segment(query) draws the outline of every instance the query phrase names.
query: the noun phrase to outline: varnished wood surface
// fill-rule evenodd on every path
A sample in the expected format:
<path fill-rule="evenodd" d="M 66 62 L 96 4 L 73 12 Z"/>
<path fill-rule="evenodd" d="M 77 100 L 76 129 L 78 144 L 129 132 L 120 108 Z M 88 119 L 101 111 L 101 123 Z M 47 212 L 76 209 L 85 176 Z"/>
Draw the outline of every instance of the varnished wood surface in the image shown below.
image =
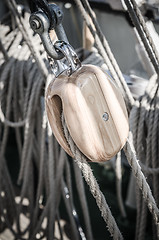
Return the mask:
<path fill-rule="evenodd" d="M 68 154 L 71 154 L 69 147 L 65 139 L 61 123 L 61 112 L 63 111 L 69 131 L 74 141 L 80 150 L 92 161 L 102 162 L 111 158 L 122 148 L 126 141 L 128 134 L 128 116 L 123 98 L 120 92 L 116 87 L 108 75 L 107 75 L 98 67 L 90 65 L 83 66 L 69 77 L 66 75 L 61 75 L 53 82 L 49 86 L 47 90 L 46 99 L 47 112 L 49 121 L 54 134 L 59 142 Z M 107 113 L 109 117 L 108 121 L 103 120 L 103 113 Z"/>

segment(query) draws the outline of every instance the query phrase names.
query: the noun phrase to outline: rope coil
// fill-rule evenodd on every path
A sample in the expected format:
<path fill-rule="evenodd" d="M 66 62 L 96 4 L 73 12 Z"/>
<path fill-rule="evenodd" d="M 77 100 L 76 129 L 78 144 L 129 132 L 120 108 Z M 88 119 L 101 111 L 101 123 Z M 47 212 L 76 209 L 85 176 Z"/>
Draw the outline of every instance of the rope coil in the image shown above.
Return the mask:
<path fill-rule="evenodd" d="M 46 82 L 52 77 L 44 55 L 44 51 L 37 38 L 32 36 L 29 28 L 26 23 L 28 18 L 23 19 L 17 11 L 17 6 L 14 0 L 7 0 L 8 5 L 15 17 L 20 31 L 16 29 L 9 34 L 7 25 L 3 30 L 0 43 L 4 46 L 2 50 L 3 53 L 0 59 L 3 63 L 1 70 L 0 86 L 2 86 L 0 97 L 1 113 L 0 131 L 2 131 L 2 136 L 0 148 L 0 194 L 0 213 L 3 217 L 7 226 L 16 238 L 21 239 L 25 239 L 25 233 L 29 232 L 29 239 L 34 239 L 37 233 L 42 232 L 41 239 L 47 235 L 53 240 L 54 234 L 52 227 L 57 219 L 61 233 L 59 211 L 53 211 L 53 209 L 58 209 L 61 197 L 63 197 L 68 211 L 74 240 L 79 238 L 79 234 L 74 219 L 70 213 L 72 209 L 73 197 L 72 187 L 70 173 L 70 163 L 62 149 L 60 149 L 49 128 L 42 103 L 42 90 Z M 159 166 L 155 160 L 157 142 L 156 127 L 158 123 L 158 84 L 156 78 L 152 81 L 152 85 L 147 88 L 147 91 L 141 101 L 134 102 L 132 97 L 123 80 L 122 74 L 120 73 L 113 56 L 98 28 L 99 33 L 93 33 L 98 44 L 104 44 L 104 48 L 98 46 L 105 61 L 114 74 L 116 80 L 125 92 L 125 97 L 130 110 L 133 105 L 131 113 L 133 134 L 135 148 L 142 161 L 141 165 L 147 174 L 152 173 L 153 177 L 154 197 L 138 162 L 131 138 L 127 142 L 124 149 L 138 185 L 141 190 L 149 209 L 153 216 L 157 229 L 157 237 L 159 230 L 158 218 L 159 211 L 157 206 L 158 200 L 158 170 Z M 101 214 L 108 226 L 110 233 L 114 239 L 124 239 L 108 207 L 104 196 L 101 192 L 88 164 L 83 156 L 79 153 L 67 132 L 67 128 L 64 127 L 65 132 L 76 159 L 77 166 L 81 169 L 100 210 Z M 20 185 L 16 193 L 6 162 L 5 156 L 10 130 L 9 126 L 15 128 L 15 133 L 20 163 L 20 168 L 18 182 Z M 85 222 L 88 226 L 86 233 L 87 239 L 92 239 L 92 233 L 87 204 L 85 198 L 80 198 L 80 202 L 83 209 Z M 28 211 L 30 222 L 23 231 L 21 228 L 20 215 L 23 210 L 23 201 L 26 197 L 29 203 Z M 143 238 L 143 234 L 145 227 L 146 212 L 145 211 L 146 206 L 141 203 L 141 195 L 139 194 L 140 200 L 138 210 L 142 208 L 142 217 L 138 219 L 141 230 L 135 234 Z M 145 137 L 141 132 L 150 122 L 152 127 L 148 128 L 146 155 L 147 161 L 143 162 L 143 153 L 140 149 L 139 141 L 144 146 L 145 143 L 140 140 Z M 85 192 L 83 187 L 81 174 L 75 167 L 76 179 L 80 181 L 79 196 L 84 196 Z M 63 188 L 66 184 L 69 190 L 71 200 L 66 203 L 65 194 Z M 83 6 L 87 6 L 87 10 L 92 18 L 88 2 L 83 0 L 82 2 Z M 156 64 L 158 60 L 155 50 L 152 46 L 152 49 Z M 48 222 L 47 228 L 42 228 L 45 217 Z M 15 197 L 20 195 L 20 201 L 18 205 L 15 201 Z M 93 24 L 97 27 L 96 21 L 93 18 Z M 13 221 L 16 225 L 16 231 L 13 227 Z M 45 191 L 46 200 L 42 199 Z M 98 62 L 96 55 L 93 55 L 94 59 Z M 25 39 L 25 43 L 21 44 L 22 39 Z M 7 214 L 2 210 L 7 208 Z M 86 13 L 82 10 L 86 20 Z M 34 173 L 38 173 L 37 175 L 35 180 Z M 152 45 L 151 40 L 149 40 L 149 45 Z M 142 122 L 141 128 L 138 123 Z M 29 183 L 35 181 L 34 185 Z M 151 155 L 155 151 L 155 156 Z M 17 50 L 19 45 L 21 49 Z M 152 163 L 149 161 L 152 157 Z M 138 131 L 134 130 L 138 127 Z"/>

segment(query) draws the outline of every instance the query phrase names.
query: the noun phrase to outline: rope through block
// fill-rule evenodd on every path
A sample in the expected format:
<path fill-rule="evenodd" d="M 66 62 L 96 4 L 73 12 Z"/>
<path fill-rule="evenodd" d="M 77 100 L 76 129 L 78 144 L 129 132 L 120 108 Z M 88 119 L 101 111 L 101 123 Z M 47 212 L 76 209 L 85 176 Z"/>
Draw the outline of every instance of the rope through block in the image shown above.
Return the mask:
<path fill-rule="evenodd" d="M 118 228 L 115 220 L 111 213 L 110 209 L 108 206 L 104 196 L 102 192 L 100 191 L 99 186 L 96 180 L 88 163 L 87 164 L 88 159 L 82 154 L 75 144 L 73 140 L 68 131 L 63 114 L 62 115 L 61 120 L 62 118 L 62 123 L 64 130 L 65 136 L 72 152 L 74 156 L 76 162 L 78 166 L 81 170 L 85 179 L 85 180 L 89 186 L 91 192 L 93 196 L 96 200 L 97 206 L 98 206 L 102 216 L 107 225 L 109 231 L 113 239 L 123 239 L 123 237 Z"/>
<path fill-rule="evenodd" d="M 5 151 L 6 143 L 8 135 L 8 127 L 7 124 L 4 133 L 2 144 L 1 153 L 2 158 L 1 159 L 1 163 L 4 167 L 4 171 L 2 175 L 2 180 L 4 175 L 5 175 L 7 179 L 5 183 L 3 182 L 3 186 L 2 184 L 1 189 L 2 191 L 7 189 L 7 196 L 11 195 L 10 194 L 10 192 L 13 192 L 12 194 L 13 198 L 11 202 L 10 200 L 11 207 L 12 205 L 14 207 L 11 209 L 16 209 L 15 203 L 14 202 L 14 191 L 10 190 L 11 182 L 9 178 L 8 177 L 8 172 L 7 167 L 5 167 L 3 155 Z M 27 187 L 29 183 L 27 180 L 28 176 L 30 176 L 32 180 L 33 175 L 32 174 L 32 161 L 30 161 L 31 157 L 30 151 L 32 152 L 34 157 L 35 157 L 37 153 L 38 156 L 38 151 L 35 149 L 30 149 L 32 150 L 28 151 L 28 157 L 29 161 L 26 170 L 24 166 L 25 182 L 24 193 L 26 192 L 27 194 Z M 149 188 L 148 189 L 146 184 L 145 187 L 145 197 L 147 202 L 149 202 L 149 204 L 148 204 L 151 211 L 155 217 L 155 220 L 158 227 L 158 209 L 156 208 L 156 204 L 153 200 L 150 193 L 148 192 Z M 46 208 L 42 215 L 41 216 L 37 226 L 34 231 L 32 237 L 31 234 L 33 233 L 30 234 L 31 238 L 35 239 L 34 238 L 35 235 L 37 230 L 41 229 L 40 225 L 40 221 L 46 216 L 49 206 L 50 202 L 49 204 L 49 199 L 46 205 Z M 33 123 L 33 127 L 29 128 L 27 128 L 29 125 L 26 128 L 26 133 L 27 135 L 30 130 L 32 133 L 35 126 L 35 122 Z M 47 168 L 45 168 L 45 170 L 41 172 L 41 176 L 47 176 L 46 171 L 47 173 Z M 139 166 L 137 164 L 137 172 L 134 170 L 137 177 L 140 171 L 140 168 L 138 173 L 138 170 Z M 35 79 L 35 77 L 39 79 L 40 76 L 35 74 L 36 70 L 34 69 L 35 71 L 33 75 Z M 49 191 L 46 185 L 45 184 L 47 183 L 43 183 L 47 190 L 47 196 L 49 196 Z M 135 159 L 131 158 L 133 159 L 131 162 L 133 169 L 134 167 Z M 141 188 L 142 189 L 143 182 L 145 182 L 145 180 L 142 180 L 139 185 Z M 19 234 L 24 234 L 19 232 L 18 234 L 16 233 L 14 231 L 15 236 L 17 237 L 21 236 Z M 21 152 L 21 149 L 20 151 L 22 144 L 20 140 L 19 148 L 19 152 Z M 6 119 L 9 119 L 9 114 L 6 113 Z M 31 201 L 32 203 L 33 201 L 31 195 L 27 195 L 30 197 Z M 34 144 L 36 142 L 34 136 L 32 140 L 33 140 Z M 11 223 L 7 223 L 13 231 L 13 229 L 11 227 Z M 43 79 L 41 76 L 41 85 L 43 83 Z M 41 116 L 41 112 L 39 110 L 38 116 Z M 3 103 L 2 108 L 3 110 L 5 105 Z M 6 199 L 6 198 L 3 199 L 3 205 Z M 17 122 L 17 117 L 15 114 L 15 119 Z M 18 130 L 17 133 L 17 139 L 19 139 L 18 134 Z M 26 95 L 26 98 L 27 100 L 30 95 L 28 92 L 29 96 L 27 97 Z M 16 213 L 12 213 L 12 216 L 16 215 L 14 214 Z M 22 90 L 20 90 L 20 95 L 22 92 Z M 39 164 L 37 163 L 39 162 L 35 161 L 36 164 Z M 32 65 L 32 62 L 31 61 L 30 66 Z M 36 126 L 37 128 L 40 124 L 39 122 L 38 126 Z M 41 161 L 43 158 L 44 157 L 41 157 Z M 151 199 L 152 201 L 152 207 L 151 204 Z M 25 113 L 23 117 L 26 116 Z M 50 164 L 51 162 L 51 157 L 50 159 Z M 29 44 L 27 41 L 26 39 L 27 44 Z M 39 91 L 37 94 L 38 97 Z M 144 179 L 144 176 L 141 177 Z M 6 83 L 7 85 L 7 81 L 6 79 Z M 31 103 L 30 101 L 30 105 L 31 107 Z M 30 170 L 30 174 L 28 174 L 29 172 Z M 22 173 L 22 177 L 23 179 L 23 175 Z M 17 84 L 22 84 L 20 83 L 19 83 Z M 40 87 L 39 90 L 37 90 L 40 91 Z M 8 100 L 9 102 L 11 101 L 9 100 Z M 7 110 L 8 112 L 10 111 L 8 110 Z M 24 154 L 25 156 L 27 155 L 25 154 Z M 24 158 L 25 160 L 27 159 L 25 158 Z M 29 70 L 29 65 L 28 68 Z M 28 123 L 27 121 L 27 123 L 26 126 Z M 41 166 L 43 165 L 42 163 Z M 51 232 L 50 235 L 51 237 Z"/>
<path fill-rule="evenodd" d="M 2 43 L 6 50 L 9 45 L 7 52 L 10 57 L 6 61 L 0 54 L 0 60 L 4 61 L 0 69 L 1 73 L 0 82 L 1 87 L 0 98 L 1 109 L 5 119 L 1 119 L 0 124 L 1 137 L 0 156 L 0 212 L 2 217 L 0 220 L 0 225 L 8 228 L 15 238 L 25 240 L 25 234 L 29 234 L 29 239 L 35 239 L 37 234 L 41 234 L 41 238 L 48 236 L 51 240 L 55 236 L 54 227 L 59 215 L 59 205 L 62 194 L 61 185 L 61 181 L 65 181 L 63 174 L 66 168 L 66 163 L 68 160 L 64 152 L 59 146 L 48 129 L 46 118 L 43 105 L 43 93 L 45 81 L 49 80 L 50 74 L 45 80 L 43 73 L 32 57 L 32 53 L 28 46 L 28 42 L 23 39 L 22 33 L 15 28 L 11 33 L 7 25 L 3 25 L 1 33 Z M 17 150 L 16 161 L 21 160 L 19 165 L 19 180 L 17 184 L 12 181 L 5 156 L 8 149 L 8 140 L 10 136 L 10 126 L 14 130 Z M 29 35 L 36 47 L 36 51 L 40 54 L 41 61 L 47 66 L 44 50 L 37 36 Z M 88 211 L 86 201 L 85 206 L 84 218 L 88 225 L 86 232 L 87 239 L 92 235 Z M 75 240 L 79 238 L 79 233 L 74 218 L 70 213 L 71 222 L 70 226 Z M 26 212 L 29 217 L 29 222 L 22 231 L 21 215 L 25 216 Z M 30 31 L 28 25 L 28 14 L 25 13 L 23 21 L 26 31 Z M 72 213 L 71 203 L 67 202 L 67 210 Z M 78 191 L 81 196 L 85 194 L 82 186 Z M 25 207 L 25 213 L 23 203 L 27 200 L 30 204 Z M 48 224 L 43 227 L 44 221 L 48 221 Z M 83 204 L 84 199 L 80 199 L 80 204 Z M 65 234 L 63 228 L 61 230 L 63 236 Z M 21 122 L 21 119 L 24 119 L 24 126 Z M 79 182 L 83 178 L 79 175 Z M 68 186 L 69 192 L 73 191 Z M 67 164 L 67 169 L 71 167 Z M 16 159 L 8 159 L 14 161 Z M 70 198 L 72 202 L 72 194 Z"/>

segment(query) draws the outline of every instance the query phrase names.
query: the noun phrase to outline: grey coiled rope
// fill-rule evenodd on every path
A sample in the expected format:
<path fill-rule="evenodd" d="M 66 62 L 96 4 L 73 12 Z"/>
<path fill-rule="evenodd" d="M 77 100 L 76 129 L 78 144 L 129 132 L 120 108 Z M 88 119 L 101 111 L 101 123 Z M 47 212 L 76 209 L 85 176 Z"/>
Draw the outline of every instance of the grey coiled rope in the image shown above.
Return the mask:
<path fill-rule="evenodd" d="M 41 152 L 37 145 L 37 149 L 29 148 L 28 154 L 26 154 L 27 148 L 29 145 L 29 143 L 38 145 L 35 139 L 35 132 L 32 137 L 33 128 L 37 129 L 37 132 L 43 133 L 43 136 L 47 136 L 47 130 L 45 117 L 43 117 L 43 125 L 42 122 L 35 125 L 35 121 L 30 121 L 32 113 L 35 117 L 35 119 L 39 119 L 39 117 L 43 111 L 40 107 L 36 117 L 30 109 L 27 113 L 23 113 L 23 117 L 28 116 L 25 121 L 27 122 L 22 122 L 20 126 L 25 125 L 25 147 L 21 151 L 22 142 L 19 137 L 20 133 L 16 132 L 19 148 L 19 153 L 23 152 L 23 158 L 22 165 L 19 177 L 19 183 L 24 179 L 22 190 L 22 196 L 29 196 L 30 202 L 33 207 L 33 201 L 32 196 L 28 190 L 27 187 L 29 183 L 27 176 L 33 179 L 33 164 L 32 159 L 30 162 L 31 157 L 34 156 L 33 159 L 35 158 L 34 163 L 38 168 L 40 166 L 40 172 L 39 180 L 41 179 L 39 187 L 39 192 L 44 188 L 46 189 L 46 193 L 48 200 L 36 226 L 34 225 L 36 221 L 36 213 L 33 226 L 31 227 L 32 221 L 28 229 L 30 229 L 30 239 L 34 238 L 36 234 L 41 228 L 41 224 L 45 216 L 47 215 L 50 204 L 51 193 L 49 190 L 47 183 L 48 176 L 47 175 L 49 167 L 51 163 L 51 153 L 50 156 L 50 162 L 47 162 L 46 167 L 44 164 L 44 158 L 43 154 L 47 156 L 47 151 L 40 156 L 40 165 L 39 164 L 39 160 L 34 157 Z M 130 163 L 134 171 L 135 175 L 137 179 L 140 177 L 138 184 L 143 191 L 143 194 L 147 201 L 151 212 L 154 214 L 156 223 L 158 226 L 158 209 L 156 208 L 156 204 L 151 194 L 151 192 L 145 181 L 144 177 L 141 173 L 140 167 L 137 163 L 136 159 L 135 154 L 132 150 L 131 145 L 128 144 L 125 148 L 126 151 L 131 150 L 129 151 L 130 157 Z M 30 99 L 31 93 L 34 94 L 32 91 L 32 85 L 34 90 L 38 84 L 36 81 L 35 85 L 31 84 L 28 88 L 28 95 L 24 94 L 21 89 L 18 94 L 24 95 L 26 99 L 29 99 L 27 106 L 24 108 L 28 110 L 28 106 L 35 105 L 37 98 L 39 101 L 40 91 L 40 86 L 37 90 L 35 97 L 35 103 L 32 96 L 32 102 Z M 11 123 L 9 113 L 10 111 L 9 104 L 6 113 L 3 115 L 7 118 L 3 118 L 3 125 L 5 122 L 5 129 L 2 143 L 1 154 L 3 155 L 6 144 L 8 133 L 8 127 Z M 10 189 L 11 182 L 8 176 L 8 180 L 5 183 L 3 180 L 2 193 L 5 188 L 6 195 L 3 200 L 3 205 L 6 200 L 6 196 L 11 195 L 7 193 L 12 192 L 12 200 L 8 199 L 7 201 L 10 201 L 11 206 L 13 206 L 12 210 L 16 209 L 14 201 L 14 189 Z M 43 76 L 36 72 L 35 67 L 31 74 L 30 79 L 34 78 L 40 80 L 41 87 L 43 84 Z M 4 163 L 4 167 L 2 177 L 8 175 L 7 171 L 7 167 L 5 163 L 4 158 L 2 156 L 1 161 L 1 167 Z M 37 133 L 39 142 L 39 146 L 43 147 L 45 145 L 44 140 L 45 138 L 40 139 L 40 135 L 41 134 Z M 4 95 L 7 91 L 7 86 L 6 84 L 3 90 Z M 9 75 L 9 67 L 14 63 L 12 62 L 9 63 L 7 72 Z M 2 103 L 2 110 L 4 111 L 6 103 Z M 10 103 L 11 102 L 10 93 L 7 102 Z M 22 233 L 18 234 L 14 232 L 12 228 L 11 229 L 17 237 Z M 14 1 L 11 1 L 12 5 L 10 6 L 15 7 Z M 38 192 L 37 197 L 37 204 L 40 196 Z M 13 82 L 13 78 L 10 82 L 10 89 Z M 11 213 L 12 217 L 10 219 L 14 218 L 15 213 Z M 12 69 L 12 79 L 15 72 Z M 59 153 L 56 151 L 56 161 Z M 18 118 L 15 113 L 15 117 L 16 123 Z M 27 141 L 31 135 L 31 142 Z M 19 23 L 19 27 L 21 26 L 21 22 L 18 18 Z M 14 49 L 14 43 L 13 46 L 11 53 L 13 53 Z M 73 235 L 77 237 L 76 230 Z M 7 54 L 4 54 L 5 59 L 7 59 Z M 12 226 L 11 221 L 7 226 Z M 53 236 L 51 232 L 49 232 L 49 236 Z M 40 124 L 43 127 L 40 131 Z M 29 40 L 25 36 L 26 42 Z M 46 76 L 44 71 L 42 71 L 44 76 Z M 7 75 L 5 83 L 7 84 Z M 22 113 L 24 110 L 22 107 L 21 109 Z M 7 222 L 5 214 L 3 213 L 3 214 Z M 2 53 L 5 53 L 4 48 Z M 35 51 L 32 53 L 36 55 Z M 42 179 L 43 177 L 45 180 L 44 182 Z M 28 65 L 27 69 L 28 71 L 29 67 Z M 27 158 L 27 164 L 25 161 Z M 32 190 L 35 191 L 33 188 L 32 186 Z M 30 43 L 28 41 L 28 46 Z M 19 211 L 19 206 L 17 211 Z M 3 82 L 5 78 L 3 78 Z M 57 165 L 58 167 L 58 160 Z M 41 69 L 41 67 L 38 68 Z"/>

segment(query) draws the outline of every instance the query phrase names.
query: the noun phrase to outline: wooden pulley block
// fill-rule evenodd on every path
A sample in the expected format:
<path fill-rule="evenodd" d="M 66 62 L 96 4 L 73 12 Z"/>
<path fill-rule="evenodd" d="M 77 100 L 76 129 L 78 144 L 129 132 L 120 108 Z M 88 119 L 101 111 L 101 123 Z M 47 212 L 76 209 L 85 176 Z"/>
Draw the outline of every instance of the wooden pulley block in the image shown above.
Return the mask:
<path fill-rule="evenodd" d="M 46 108 L 49 122 L 55 136 L 60 144 L 68 154 L 73 156 L 65 138 L 61 121 L 61 114 L 63 110 L 65 120 L 70 134 L 75 143 L 83 154 L 87 156 L 87 158 L 94 162 L 102 162 L 112 158 L 125 144 L 129 132 L 128 117 L 126 107 L 122 96 L 119 90 L 115 85 L 109 75 L 103 72 L 99 67 L 91 65 L 84 65 L 78 69 L 69 76 L 65 71 L 49 84 L 46 90 Z"/>

